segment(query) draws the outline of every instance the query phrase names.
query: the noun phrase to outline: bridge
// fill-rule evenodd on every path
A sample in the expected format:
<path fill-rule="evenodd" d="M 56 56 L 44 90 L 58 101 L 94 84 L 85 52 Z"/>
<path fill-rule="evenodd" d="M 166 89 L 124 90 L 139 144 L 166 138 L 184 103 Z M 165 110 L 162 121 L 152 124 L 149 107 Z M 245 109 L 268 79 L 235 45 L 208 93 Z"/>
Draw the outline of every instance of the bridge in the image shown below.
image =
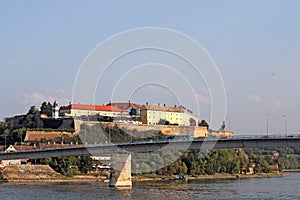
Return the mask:
<path fill-rule="evenodd" d="M 6 153 L 0 153 L 0 160 L 27 159 L 67 156 L 77 156 L 99 154 L 112 154 L 111 163 L 111 168 L 114 169 L 110 178 L 110 186 L 127 186 L 131 187 L 132 184 L 131 179 L 131 153 L 155 152 L 172 150 L 175 151 L 190 149 L 200 149 L 223 148 L 262 148 L 266 147 L 270 148 L 283 147 L 300 147 L 300 135 L 297 134 L 293 135 L 242 135 L 231 138 L 202 138 L 194 139 L 187 137 L 181 137 L 170 140 L 151 141 L 137 141 L 120 143 L 100 144 L 96 145 L 74 146 L 57 148 L 39 149 Z"/>

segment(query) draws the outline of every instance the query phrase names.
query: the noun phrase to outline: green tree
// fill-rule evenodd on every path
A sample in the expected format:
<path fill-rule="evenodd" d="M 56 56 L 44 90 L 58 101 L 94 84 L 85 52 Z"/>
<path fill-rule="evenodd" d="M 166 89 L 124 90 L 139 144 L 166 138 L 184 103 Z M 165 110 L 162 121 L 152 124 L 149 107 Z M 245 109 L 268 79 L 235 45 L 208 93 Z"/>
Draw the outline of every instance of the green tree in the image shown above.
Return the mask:
<path fill-rule="evenodd" d="M 31 106 L 27 114 L 27 115 L 31 115 L 36 116 L 40 114 L 38 109 L 34 106 Z"/>
<path fill-rule="evenodd" d="M 58 157 L 54 158 L 48 158 L 44 160 L 44 163 L 49 165 L 49 166 L 57 172 L 62 174 L 63 175 L 68 176 L 72 176 L 73 174 L 71 172 L 71 168 L 70 168 L 72 164 L 71 161 L 71 157 Z"/>
<path fill-rule="evenodd" d="M 271 168 L 270 170 L 269 165 L 267 162 L 263 157 L 264 156 L 259 156 L 255 162 L 256 165 L 254 169 L 255 173 L 267 173 L 271 172 Z"/>
<path fill-rule="evenodd" d="M 131 108 L 130 112 L 129 113 L 130 116 L 136 116 L 137 114 L 137 110 L 135 108 Z"/>
<path fill-rule="evenodd" d="M 27 128 L 37 128 L 37 125 L 39 121 L 39 117 L 40 113 L 38 109 L 37 110 L 35 106 L 31 106 L 31 107 L 28 112 L 26 116 L 26 118 L 23 125 L 21 125 Z"/>
<path fill-rule="evenodd" d="M 225 149 L 222 149 L 218 150 L 218 157 L 217 159 L 219 167 L 218 166 L 219 171 L 217 172 L 222 173 L 229 173 L 230 160 L 229 157 L 229 151 Z"/>
<path fill-rule="evenodd" d="M 284 160 L 283 159 L 279 157 L 280 158 L 277 158 L 276 162 L 278 165 L 279 171 L 282 172 L 285 168 Z"/>
<path fill-rule="evenodd" d="M 47 102 L 43 102 L 40 108 L 40 113 L 43 114 L 48 115 L 46 116 L 51 117 L 52 115 L 52 105 L 49 101 L 47 104 Z"/>
<path fill-rule="evenodd" d="M 78 166 L 79 171 L 82 173 L 87 174 L 88 172 L 92 170 L 93 162 L 92 158 L 89 156 L 80 156 Z"/>
<path fill-rule="evenodd" d="M 269 165 L 274 165 L 275 163 L 271 155 L 266 155 L 268 156 L 264 156 L 266 157 L 264 158 Z"/>
<path fill-rule="evenodd" d="M 209 128 L 209 124 L 204 120 L 200 120 L 202 121 L 198 124 L 200 126 Z"/>
<path fill-rule="evenodd" d="M 147 173 L 151 171 L 151 169 L 149 165 L 148 165 L 144 162 L 142 162 L 140 166 L 140 169 L 142 173 Z"/>
<path fill-rule="evenodd" d="M 8 128 L 8 124 L 5 122 L 0 122 L 0 135 L 4 134 L 5 130 L 9 129 Z"/>
<path fill-rule="evenodd" d="M 222 123 L 220 130 L 223 130 L 221 131 L 225 130 L 226 124 L 225 126 L 225 121 L 223 121 L 223 125 Z"/>

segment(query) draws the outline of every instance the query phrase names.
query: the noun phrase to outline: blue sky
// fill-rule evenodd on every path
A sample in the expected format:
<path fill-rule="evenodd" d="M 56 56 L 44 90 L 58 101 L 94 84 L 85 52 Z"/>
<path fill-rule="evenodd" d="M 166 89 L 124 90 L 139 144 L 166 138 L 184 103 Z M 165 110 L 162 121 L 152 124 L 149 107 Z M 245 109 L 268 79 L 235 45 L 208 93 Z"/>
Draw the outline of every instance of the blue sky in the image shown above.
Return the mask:
<path fill-rule="evenodd" d="M 74 81 L 78 70 L 84 59 L 95 46 L 110 36 L 129 29 L 143 27 L 162 27 L 176 30 L 186 34 L 193 38 L 205 48 L 217 65 L 223 77 L 227 93 L 227 106 L 228 126 L 238 134 L 266 132 L 266 115 L 270 111 L 270 132 L 284 132 L 285 121 L 282 115 L 287 113 L 288 119 L 288 127 L 291 132 L 298 132 L 300 88 L 300 24 L 299 1 L 190 1 L 186 2 L 166 1 L 112 1 L 108 2 L 92 1 L 8 1 L 0 1 L 0 65 L 1 69 L 0 88 L 2 92 L 0 104 L 0 119 L 10 116 L 27 112 L 30 105 L 40 105 L 43 100 L 58 100 L 62 105 L 71 101 Z M 145 101 L 147 97 L 152 101 L 156 100 L 162 103 L 173 104 L 173 99 L 159 90 L 147 89 L 153 92 L 148 96 L 141 92 L 132 100 Z M 201 118 L 209 119 L 210 108 L 207 91 L 199 87 L 199 95 L 201 95 Z M 100 95 L 95 102 L 101 104 L 110 100 Z M 193 108 L 194 104 L 185 106 Z"/>

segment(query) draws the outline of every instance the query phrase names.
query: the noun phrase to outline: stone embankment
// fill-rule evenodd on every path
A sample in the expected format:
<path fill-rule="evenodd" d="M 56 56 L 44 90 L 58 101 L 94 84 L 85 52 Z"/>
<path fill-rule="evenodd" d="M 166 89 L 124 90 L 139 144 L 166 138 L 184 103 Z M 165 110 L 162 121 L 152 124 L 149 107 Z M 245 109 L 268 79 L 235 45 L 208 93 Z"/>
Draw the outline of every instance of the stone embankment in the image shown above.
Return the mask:
<path fill-rule="evenodd" d="M 0 169 L 0 181 L 4 182 L 21 183 L 49 183 L 72 182 L 104 182 L 105 177 L 98 177 L 87 175 L 78 176 L 70 177 L 66 177 L 56 172 L 50 167 L 47 165 L 6 165 L 6 166 Z"/>

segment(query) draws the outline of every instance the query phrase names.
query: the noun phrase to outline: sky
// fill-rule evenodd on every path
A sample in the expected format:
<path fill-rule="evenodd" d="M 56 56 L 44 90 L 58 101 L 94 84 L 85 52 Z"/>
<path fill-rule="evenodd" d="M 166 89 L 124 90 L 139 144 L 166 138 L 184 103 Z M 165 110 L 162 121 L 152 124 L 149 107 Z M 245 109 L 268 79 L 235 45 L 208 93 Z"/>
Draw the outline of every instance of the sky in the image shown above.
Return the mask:
<path fill-rule="evenodd" d="M 39 107 L 43 101 L 52 101 L 57 100 L 60 105 L 65 105 L 73 100 L 73 87 L 81 65 L 92 50 L 99 44 L 114 35 L 127 30 L 146 27 L 158 27 L 175 30 L 191 37 L 204 48 L 218 68 L 225 86 L 227 102 L 226 127 L 238 134 L 266 134 L 267 118 L 269 122 L 269 131 L 274 134 L 285 133 L 286 121 L 289 133 L 298 133 L 300 89 L 300 24 L 299 1 L 278 1 L 274 0 L 258 1 L 190 1 L 186 2 L 172 1 L 75 1 L 37 1 L 1 0 L 0 5 L 0 67 L 1 71 L 0 86 L 1 91 L 0 110 L 0 120 L 10 116 L 26 113 L 31 105 Z M 192 71 L 187 70 L 188 64 L 167 53 L 154 51 L 144 51 L 128 55 L 112 65 L 106 78 L 99 82 L 95 96 L 95 102 L 79 102 L 104 104 L 111 100 L 106 91 L 113 89 L 119 77 L 133 66 L 154 61 L 158 63 L 162 60 L 175 68 L 180 75 L 184 73 L 196 89 L 196 97 L 201 111 L 197 112 L 198 118 L 209 121 L 211 112 L 210 96 L 203 79 L 195 77 Z M 122 101 L 131 97 L 131 101 L 142 103 L 148 102 L 172 105 L 178 103 L 178 97 L 187 97 L 186 90 L 180 85 L 175 93 L 167 87 L 150 84 L 127 92 L 128 96 L 118 97 Z M 195 111 L 198 107 L 191 101 L 185 101 L 185 106 Z M 156 78 L 173 80 L 171 76 L 163 76 L 163 73 L 155 73 Z M 149 80 L 152 74 L 143 74 L 144 79 Z"/>

